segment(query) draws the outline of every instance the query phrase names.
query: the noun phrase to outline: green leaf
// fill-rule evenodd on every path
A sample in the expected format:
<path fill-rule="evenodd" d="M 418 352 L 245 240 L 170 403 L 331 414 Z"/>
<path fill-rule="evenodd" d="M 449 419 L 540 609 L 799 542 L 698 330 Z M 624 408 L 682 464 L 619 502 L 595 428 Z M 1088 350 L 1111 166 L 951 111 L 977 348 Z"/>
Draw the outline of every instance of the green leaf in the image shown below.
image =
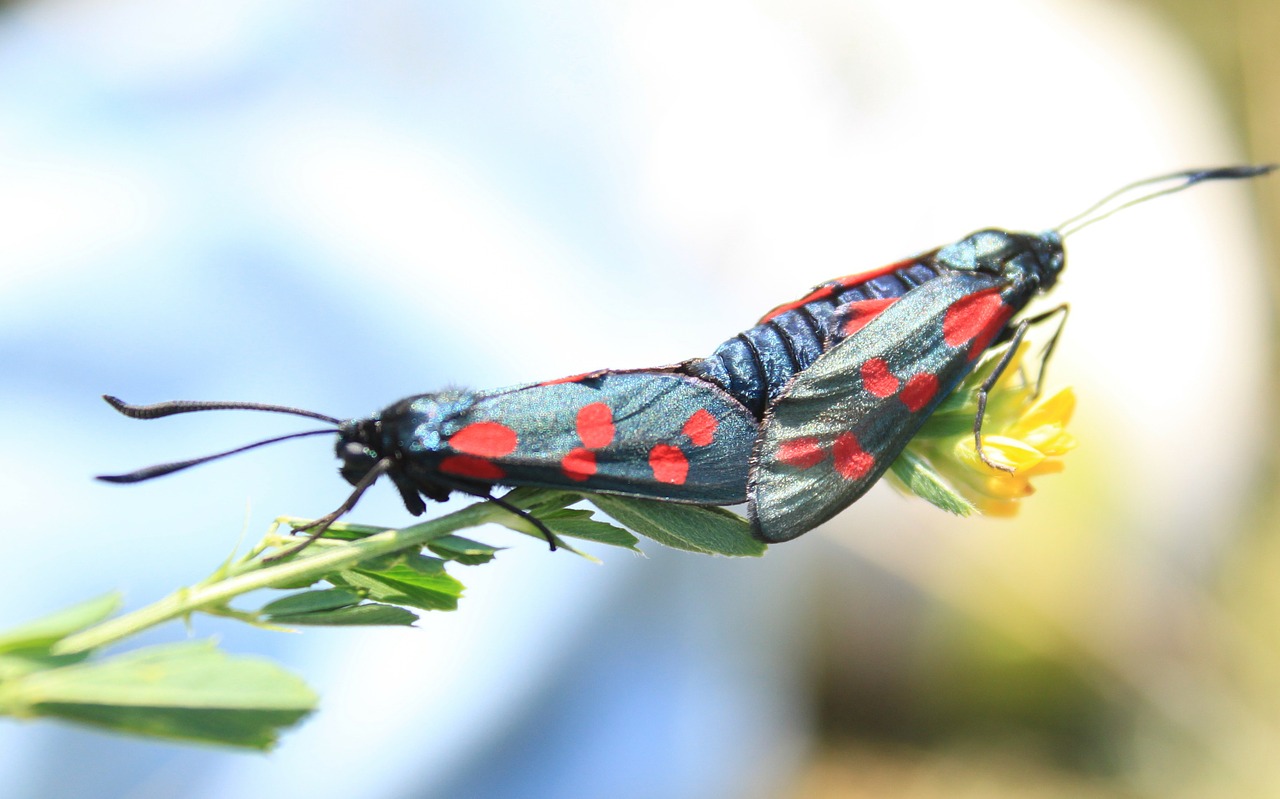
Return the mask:
<path fill-rule="evenodd" d="M 379 534 L 396 528 L 356 524 L 338 521 L 331 524 L 326 530 L 322 538 L 340 540 L 357 540 Z M 288 516 L 282 516 L 275 519 L 277 523 L 297 529 L 303 528 L 315 520 Z"/>
<path fill-rule="evenodd" d="M 694 552 L 735 556 L 762 556 L 768 547 L 752 536 L 750 526 L 739 516 L 722 508 L 711 506 L 700 506 L 597 494 L 586 496 L 591 503 L 629 529 L 667 546 Z"/>
<path fill-rule="evenodd" d="M 599 543 L 622 547 L 638 552 L 638 539 L 626 530 L 615 525 L 593 518 L 592 511 L 584 509 L 565 509 L 542 514 L 538 518 L 558 536 L 572 537 Z"/>
<path fill-rule="evenodd" d="M 90 653 L 84 652 L 67 655 L 52 655 L 43 650 L 24 650 L 0 655 L 0 683 L 19 678 L 33 672 L 79 663 L 88 658 Z"/>
<path fill-rule="evenodd" d="M 354 592 L 341 589 L 322 589 L 293 594 L 273 601 L 264 606 L 259 612 L 265 615 L 274 616 L 293 614 L 301 614 L 332 610 L 358 604 L 361 600 L 361 596 Z"/>
<path fill-rule="evenodd" d="M 591 510 L 568 508 L 573 504 L 582 501 L 588 495 L 563 490 L 520 487 L 504 495 L 503 499 L 526 510 L 549 528 L 557 538 L 561 536 L 577 538 L 638 551 L 638 540 L 624 529 L 594 518 Z M 584 554 L 559 541 L 559 545 L 579 554 Z"/>
<path fill-rule="evenodd" d="M 584 497 L 581 493 L 567 491 L 555 489 L 520 487 L 507 492 L 502 499 L 535 515 L 562 509 L 579 501 Z"/>
<path fill-rule="evenodd" d="M 500 549 L 456 535 L 449 535 L 429 541 L 427 545 L 429 550 L 444 559 L 454 561 L 463 565 L 478 565 L 486 563 L 493 559 Z"/>
<path fill-rule="evenodd" d="M 334 584 L 364 590 L 370 599 L 391 604 L 411 607 L 427 610 L 456 610 L 458 597 L 443 591 L 435 591 L 404 583 L 380 575 L 375 576 L 356 571 L 347 571 L 329 578 Z"/>
<path fill-rule="evenodd" d="M 947 483 L 945 479 L 924 460 L 907 449 L 899 455 L 890 468 L 893 473 L 905 486 L 912 493 L 926 500 L 943 510 L 961 516 L 971 515 L 976 509 L 972 504 Z"/>
<path fill-rule="evenodd" d="M 316 696 L 299 678 L 262 659 L 226 656 L 208 642 L 187 643 L 150 647 L 106 659 L 32 673 L 0 685 L 0 713 L 22 717 L 51 716 L 125 732 L 178 740 L 189 740 L 261 749 L 273 747 L 281 729 L 297 722 L 315 708 Z"/>
<path fill-rule="evenodd" d="M 402 607 L 376 603 L 366 603 L 334 610 L 307 613 L 272 615 L 268 620 L 272 623 L 287 625 L 333 626 L 410 626 L 417 621 L 418 615 Z"/>
<path fill-rule="evenodd" d="M 120 606 L 120 595 L 112 593 L 82 603 L 17 627 L 0 634 L 0 653 L 28 650 L 46 650 L 59 640 L 77 631 L 103 620 Z"/>
<path fill-rule="evenodd" d="M 401 554 L 390 566 L 376 570 L 365 568 L 344 571 L 326 578 L 337 586 L 360 590 L 371 600 L 429 610 L 455 610 L 463 589 L 460 582 L 445 572 L 442 560 L 426 556 Z"/>

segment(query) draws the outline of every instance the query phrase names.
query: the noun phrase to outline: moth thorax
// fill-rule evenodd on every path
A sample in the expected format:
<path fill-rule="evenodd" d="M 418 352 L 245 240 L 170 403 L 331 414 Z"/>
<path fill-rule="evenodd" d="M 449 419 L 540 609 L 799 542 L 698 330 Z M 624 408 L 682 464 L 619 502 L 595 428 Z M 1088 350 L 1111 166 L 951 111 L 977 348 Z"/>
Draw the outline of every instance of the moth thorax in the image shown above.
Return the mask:
<path fill-rule="evenodd" d="M 1029 278 L 1035 280 L 1042 291 L 1054 284 L 1063 267 L 1065 259 L 1060 233 L 1052 230 L 1037 234 L 1015 233 L 997 229 L 989 229 L 976 232 L 939 250 L 934 257 L 939 265 L 952 270 L 987 273 L 1000 276 L 1012 282 L 1021 282 Z"/>

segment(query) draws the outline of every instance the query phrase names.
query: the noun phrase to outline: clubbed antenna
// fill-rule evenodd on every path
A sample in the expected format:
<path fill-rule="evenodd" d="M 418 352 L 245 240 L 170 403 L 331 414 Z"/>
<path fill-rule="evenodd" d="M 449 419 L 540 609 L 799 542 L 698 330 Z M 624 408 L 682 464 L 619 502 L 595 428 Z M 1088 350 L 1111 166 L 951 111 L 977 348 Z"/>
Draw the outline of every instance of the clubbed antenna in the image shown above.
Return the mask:
<path fill-rule="evenodd" d="M 341 420 L 319 413 L 291 407 L 249 402 L 195 401 L 171 401 L 145 405 L 136 405 L 127 403 L 112 395 L 103 395 L 103 399 L 122 415 L 137 419 L 152 419 L 185 413 L 222 410 L 252 410 L 287 414 L 317 419 L 335 425 L 341 424 Z"/>
<path fill-rule="evenodd" d="M 145 405 L 135 405 L 127 403 L 114 396 L 104 395 L 104 400 L 123 415 L 137 419 L 154 419 L 183 413 L 222 410 L 252 410 L 301 416 L 320 420 L 336 426 L 341 425 L 341 420 L 311 411 L 284 406 L 246 402 L 194 401 L 174 401 Z M 215 454 L 192 459 L 155 465 L 120 475 L 100 475 L 97 479 L 114 483 L 134 483 L 148 480 L 259 447 L 297 438 L 334 433 L 333 429 L 319 429 L 274 437 Z"/>
<path fill-rule="evenodd" d="M 1108 195 L 1081 213 L 1060 224 L 1055 228 L 1064 238 L 1123 209 L 1152 199 L 1184 190 L 1198 183 L 1211 180 L 1246 179 L 1264 175 L 1276 169 L 1278 164 L 1248 165 L 1185 171 L 1146 179 L 1132 183 Z"/>
<path fill-rule="evenodd" d="M 331 434 L 335 431 L 328 429 L 321 429 L 291 434 L 267 439 L 215 454 L 187 460 L 155 465 L 120 475 L 99 475 L 96 479 L 114 483 L 134 483 L 148 480 L 259 447 L 291 439 L 324 434 Z"/>

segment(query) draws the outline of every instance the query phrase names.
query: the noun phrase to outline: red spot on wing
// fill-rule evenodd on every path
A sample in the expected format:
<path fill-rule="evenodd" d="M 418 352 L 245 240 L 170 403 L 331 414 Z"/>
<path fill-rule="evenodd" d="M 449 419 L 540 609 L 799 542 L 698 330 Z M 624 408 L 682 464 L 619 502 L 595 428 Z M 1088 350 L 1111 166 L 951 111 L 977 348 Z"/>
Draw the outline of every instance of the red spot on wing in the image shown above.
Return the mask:
<path fill-rule="evenodd" d="M 834 460 L 834 468 L 840 476 L 848 480 L 857 480 L 865 476 L 874 466 L 875 458 L 864 450 L 852 432 L 843 432 L 836 438 L 832 449 Z"/>
<path fill-rule="evenodd" d="M 497 422 L 483 421 L 467 425 L 449 438 L 448 443 L 451 448 L 459 452 L 482 457 L 499 457 L 507 455 L 516 449 L 517 435 L 515 431 Z"/>
<path fill-rule="evenodd" d="M 1012 313 L 1012 309 L 1004 304 L 997 288 L 992 288 L 960 298 L 947 309 L 943 322 L 944 339 L 949 346 L 958 348 L 970 342 L 975 342 L 969 357 L 974 357 L 985 348 L 999 331 Z"/>
<path fill-rule="evenodd" d="M 843 334 L 847 337 L 852 335 L 864 327 L 884 310 L 900 298 L 892 297 L 851 303 L 843 308 L 841 312 L 845 317 L 842 327 Z"/>
<path fill-rule="evenodd" d="M 911 412 L 917 412 L 926 406 L 935 396 L 939 387 L 939 382 L 936 376 L 929 373 L 919 373 L 908 380 L 899 397 Z"/>
<path fill-rule="evenodd" d="M 889 370 L 887 362 L 879 358 L 873 358 L 866 361 L 861 368 L 861 374 L 864 386 L 873 395 L 884 398 L 889 397 L 896 393 L 900 385 L 899 381 Z"/>
<path fill-rule="evenodd" d="M 992 342 L 1001 332 L 1012 315 L 1013 309 L 1007 306 L 1002 306 L 1001 310 L 994 316 L 988 322 L 978 333 L 974 338 L 967 358 L 972 361 L 988 348 Z"/>
<path fill-rule="evenodd" d="M 809 303 L 830 298 L 838 293 L 876 278 L 910 266 L 918 262 L 919 258 L 911 258 L 868 271 L 847 276 L 822 284 L 798 300 L 780 305 L 770 311 L 760 319 L 758 323 L 764 323 L 782 314 L 799 308 Z"/>
<path fill-rule="evenodd" d="M 505 477 L 505 471 L 499 466 L 481 458 L 469 455 L 455 455 L 442 458 L 438 468 L 442 472 L 459 476 L 484 480 L 495 481 Z"/>
<path fill-rule="evenodd" d="M 803 437 L 783 441 L 779 444 L 776 459 L 784 464 L 802 469 L 807 469 L 823 461 L 826 455 L 816 438 L 808 437 Z"/>
<path fill-rule="evenodd" d="M 589 450 L 582 448 L 576 448 L 565 455 L 561 461 L 561 467 L 565 475 L 571 479 L 578 481 L 583 481 L 594 475 L 597 470 L 595 454 Z"/>
<path fill-rule="evenodd" d="M 689 467 L 688 460 L 678 447 L 665 444 L 658 444 L 650 450 L 648 460 L 656 480 L 663 483 L 678 485 L 684 484 L 687 478 Z"/>
<path fill-rule="evenodd" d="M 705 409 L 699 409 L 688 418 L 681 431 L 689 437 L 691 442 L 694 446 L 703 447 L 713 443 L 714 435 L 718 426 L 718 422 L 714 415 Z"/>
<path fill-rule="evenodd" d="M 611 443 L 615 435 L 615 429 L 611 410 L 605 403 L 597 402 L 586 405 L 578 411 L 576 418 L 576 430 L 581 440 L 587 448 L 598 449 L 604 447 Z"/>

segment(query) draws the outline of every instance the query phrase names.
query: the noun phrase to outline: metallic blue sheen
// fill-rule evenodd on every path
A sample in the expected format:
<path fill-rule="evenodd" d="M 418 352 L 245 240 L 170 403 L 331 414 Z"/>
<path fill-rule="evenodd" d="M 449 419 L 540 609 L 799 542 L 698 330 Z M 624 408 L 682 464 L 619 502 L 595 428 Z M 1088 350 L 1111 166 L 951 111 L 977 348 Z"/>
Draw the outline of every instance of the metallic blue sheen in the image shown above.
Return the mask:
<path fill-rule="evenodd" d="M 608 372 L 573 382 L 528 385 L 488 392 L 428 394 L 409 399 L 381 414 L 382 451 L 409 453 L 408 471 L 414 480 L 450 484 L 460 479 L 438 470 L 443 459 L 457 454 L 447 440 L 469 425 L 484 421 L 500 424 L 516 433 L 515 451 L 487 459 L 504 472 L 504 478 L 483 482 L 586 490 L 705 504 L 734 504 L 745 500 L 749 454 L 758 434 L 757 420 L 733 397 L 712 384 L 668 371 Z M 614 436 L 607 445 L 587 448 L 578 433 L 577 416 L 583 407 L 597 402 L 606 405 L 612 413 Z M 650 463 L 650 454 L 659 444 L 677 448 L 688 463 L 687 476 L 678 483 L 659 481 Z M 573 450 L 591 450 L 597 469 L 587 480 L 572 479 L 562 467 L 562 459 Z M 716 420 L 711 442 L 696 445 L 682 429 L 691 417 L 701 409 Z"/>
<path fill-rule="evenodd" d="M 966 351 L 941 345 L 942 321 L 952 302 L 986 288 L 1000 288 L 1003 301 L 1015 313 L 1037 292 L 1051 287 L 1064 263 L 1060 237 L 1054 232 L 1039 235 L 981 231 L 956 244 L 923 255 L 887 273 L 843 278 L 823 285 L 720 346 L 712 356 L 661 369 L 598 372 L 568 380 L 484 392 L 448 391 L 409 397 L 377 413 L 341 424 L 337 449 L 344 478 L 356 486 L 368 486 L 367 475 L 385 473 L 394 483 L 411 513 L 422 513 L 425 499 L 445 500 L 453 490 L 487 497 L 494 484 L 577 489 L 701 504 L 733 504 L 748 500 L 757 535 L 768 542 L 786 540 L 812 528 L 857 498 L 898 454 L 924 419 L 971 367 Z M 778 462 L 777 443 L 805 433 L 828 438 L 838 431 L 857 431 L 877 468 L 858 481 L 832 480 L 830 466 L 809 476 Z M 926 370 L 937 375 L 942 386 L 930 407 L 908 414 L 897 399 L 867 398 L 859 370 L 871 356 L 885 360 L 902 379 Z M 607 443 L 582 441 L 577 414 L 595 402 L 610 408 L 614 434 Z M 898 298 L 851 336 L 842 329 L 852 303 Z M 490 423 L 468 437 L 481 451 L 454 450 L 451 438 L 475 423 Z M 709 441 L 689 419 L 716 422 Z"/>
<path fill-rule="evenodd" d="M 1058 233 L 1022 234 L 984 230 L 938 251 L 931 264 L 937 275 L 884 310 L 864 327 L 837 344 L 785 386 L 768 409 L 752 458 L 755 464 L 748 489 L 749 514 L 757 537 L 771 543 L 789 540 L 830 519 L 865 493 L 885 472 L 940 403 L 973 368 L 979 356 L 969 338 L 953 347 L 947 340 L 946 319 L 957 302 L 995 288 L 1008 315 L 1019 313 L 1036 293 L 1052 287 L 1066 262 Z M 872 359 L 881 360 L 900 387 L 913 377 L 925 374 L 935 377 L 937 390 L 924 405 L 912 411 L 895 390 L 887 396 L 864 386 L 863 368 Z M 842 475 L 835 466 L 835 441 L 850 436 L 868 462 L 861 473 Z M 784 443 L 809 440 L 822 449 L 823 459 L 813 463 L 787 464 L 779 455 Z"/>
<path fill-rule="evenodd" d="M 829 286 L 833 289 L 827 295 L 761 323 L 719 346 L 709 358 L 687 362 L 683 367 L 687 373 L 719 384 L 758 416 L 762 416 L 768 404 L 775 399 L 793 376 L 807 368 L 823 353 L 844 340 L 845 336 L 837 321 L 837 311 L 848 304 L 873 299 L 897 298 L 944 272 L 933 260 L 934 252 L 929 252 L 895 271 L 859 282 L 846 279 L 815 286 L 814 293 Z"/>

